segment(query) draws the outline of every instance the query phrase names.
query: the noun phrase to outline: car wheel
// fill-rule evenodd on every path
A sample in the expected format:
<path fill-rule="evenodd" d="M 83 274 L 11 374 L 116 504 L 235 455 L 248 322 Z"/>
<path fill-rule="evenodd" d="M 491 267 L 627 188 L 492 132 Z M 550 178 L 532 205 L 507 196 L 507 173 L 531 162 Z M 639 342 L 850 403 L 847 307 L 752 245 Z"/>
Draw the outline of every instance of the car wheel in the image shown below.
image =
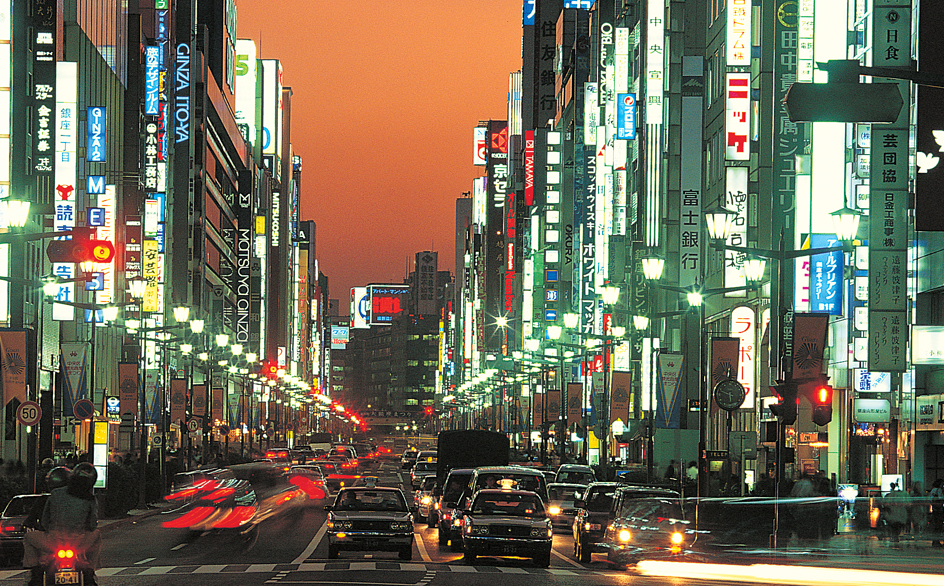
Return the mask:
<path fill-rule="evenodd" d="M 581 543 L 578 550 L 578 557 L 580 562 L 587 563 L 591 562 L 592 558 L 592 553 L 589 544 Z"/>
<path fill-rule="evenodd" d="M 463 555 L 463 560 L 468 564 L 474 564 L 477 556 L 474 552 L 469 551 L 465 551 Z"/>
<path fill-rule="evenodd" d="M 549 549 L 547 551 L 533 558 L 534 563 L 539 567 L 549 567 L 550 563 L 551 553 Z"/>
<path fill-rule="evenodd" d="M 329 545 L 328 548 L 328 559 L 337 559 L 339 556 L 339 552 L 336 546 Z"/>
<path fill-rule="evenodd" d="M 407 546 L 399 552 L 399 558 L 402 560 L 408 561 L 412 560 L 413 555 L 412 552 L 412 546 Z"/>

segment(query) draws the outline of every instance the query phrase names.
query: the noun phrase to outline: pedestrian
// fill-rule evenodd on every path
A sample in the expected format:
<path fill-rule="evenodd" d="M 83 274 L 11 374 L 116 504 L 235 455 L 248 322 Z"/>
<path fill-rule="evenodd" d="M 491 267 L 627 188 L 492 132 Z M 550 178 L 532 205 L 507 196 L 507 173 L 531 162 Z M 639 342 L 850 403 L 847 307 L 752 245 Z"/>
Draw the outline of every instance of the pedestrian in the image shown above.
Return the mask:
<path fill-rule="evenodd" d="M 677 474 L 675 466 L 675 461 L 673 458 L 668 465 L 665 472 L 664 477 L 665 480 L 670 480 L 677 479 Z"/>
<path fill-rule="evenodd" d="M 901 534 L 908 520 L 909 499 L 907 493 L 903 492 L 897 482 L 892 482 L 888 493 L 885 497 L 885 515 L 886 527 L 893 542 L 898 542 Z"/>
<path fill-rule="evenodd" d="M 697 481 L 698 477 L 698 466 L 695 461 L 691 461 L 688 468 L 686 472 L 686 478 L 690 481 Z"/>
<path fill-rule="evenodd" d="M 938 547 L 942 547 L 942 533 L 944 533 L 944 479 L 938 478 L 932 483 L 932 488 L 929 495 L 931 503 L 931 520 L 929 530 L 933 537 L 932 546 Z"/>
<path fill-rule="evenodd" d="M 925 497 L 921 482 L 914 481 L 910 493 L 912 504 L 909 510 L 909 517 L 912 533 L 916 539 L 926 531 L 928 520 L 928 501 Z"/>
<path fill-rule="evenodd" d="M 790 493 L 790 497 L 809 497 L 814 496 L 814 490 L 811 477 L 809 474 L 804 474 L 793 486 Z"/>

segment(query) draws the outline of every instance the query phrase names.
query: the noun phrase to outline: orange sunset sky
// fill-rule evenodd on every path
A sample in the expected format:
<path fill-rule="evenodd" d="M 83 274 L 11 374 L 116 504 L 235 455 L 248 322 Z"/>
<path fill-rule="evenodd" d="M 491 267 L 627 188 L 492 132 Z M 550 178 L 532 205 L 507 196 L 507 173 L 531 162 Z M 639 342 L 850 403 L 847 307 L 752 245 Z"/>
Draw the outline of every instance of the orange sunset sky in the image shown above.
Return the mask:
<path fill-rule="evenodd" d="M 298 0 L 237 0 L 238 35 L 256 40 L 259 58 L 281 60 L 284 83 L 293 89 L 292 147 L 303 159 L 301 217 L 317 223 L 316 250 L 322 272 L 328 276 L 330 297 L 341 300 L 341 314 L 348 314 L 350 287 L 383 282 L 399 283 L 408 275 L 416 251 L 438 250 L 440 270 L 454 271 L 455 201 L 482 172 L 473 165 L 473 129 L 479 120 L 505 119 L 509 73 L 521 69 L 521 0 L 432 1 Z"/>

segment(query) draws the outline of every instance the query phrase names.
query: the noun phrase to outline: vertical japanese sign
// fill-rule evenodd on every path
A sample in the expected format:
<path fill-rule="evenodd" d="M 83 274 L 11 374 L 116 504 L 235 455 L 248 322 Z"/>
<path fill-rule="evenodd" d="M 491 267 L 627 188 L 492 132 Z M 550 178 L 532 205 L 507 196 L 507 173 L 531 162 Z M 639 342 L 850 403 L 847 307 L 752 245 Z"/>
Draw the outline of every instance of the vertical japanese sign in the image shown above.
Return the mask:
<path fill-rule="evenodd" d="M 644 244 L 651 247 L 658 246 L 661 240 L 662 218 L 661 206 L 662 198 L 662 165 L 664 150 L 662 137 L 664 84 L 666 65 L 664 56 L 665 36 L 665 0 L 648 0 L 646 13 L 645 84 L 645 95 L 644 114 L 647 134 L 645 160 L 647 161 L 644 235 Z"/>
<path fill-rule="evenodd" d="M 18 399 L 21 403 L 27 401 L 28 349 L 28 332 L 24 330 L 12 330 L 2 329 L 0 333 L 0 370 L 2 370 L 2 380 L 3 404 L 6 405 L 14 398 Z"/>
<path fill-rule="evenodd" d="M 31 20 L 29 29 L 31 54 L 33 59 L 32 68 L 32 126 L 33 142 L 32 146 L 33 166 L 32 172 L 37 175 L 51 177 L 54 172 L 54 157 L 56 141 L 55 122 L 53 118 L 56 105 L 57 63 L 56 65 L 57 0 L 31 0 L 29 10 Z"/>
<path fill-rule="evenodd" d="M 726 85 L 725 152 L 726 160 L 733 161 L 747 161 L 750 157 L 750 134 L 751 130 L 750 113 L 751 108 L 750 89 L 750 73 L 728 73 L 726 77 Z"/>
<path fill-rule="evenodd" d="M 145 47 L 145 79 L 144 114 L 148 116 L 157 116 L 159 112 L 159 82 L 160 50 L 157 45 L 149 45 Z"/>
<path fill-rule="evenodd" d="M 77 64 L 73 62 L 60 62 L 55 65 L 57 86 L 53 135 L 55 142 L 54 164 L 56 189 L 54 230 L 58 232 L 71 231 L 76 225 L 76 186 L 77 168 L 76 164 L 77 142 Z M 75 306 L 57 303 L 53 305 L 53 319 L 57 321 L 72 321 L 75 317 Z M 53 263 L 52 272 L 66 281 L 75 277 L 75 263 Z M 61 283 L 53 300 L 64 302 L 74 302 L 74 282 Z"/>
<path fill-rule="evenodd" d="M 617 420 L 621 420 L 625 425 L 629 424 L 632 383 L 632 372 L 628 371 L 614 371 L 611 376 L 610 414 L 609 423 L 611 424 Z"/>
<path fill-rule="evenodd" d="M 158 279 L 159 279 L 159 262 L 158 241 L 150 239 L 145 239 L 142 243 L 141 251 L 142 267 L 141 276 L 147 281 L 147 285 L 144 298 L 142 302 L 142 310 L 146 312 L 157 312 L 161 311 L 161 304 Z"/>
<path fill-rule="evenodd" d="M 731 313 L 731 333 L 739 339 L 736 377 L 745 389 L 746 393 L 742 408 L 753 408 L 755 383 L 756 334 L 755 315 L 753 308 L 746 306 L 738 306 Z"/>
<path fill-rule="evenodd" d="M 636 98 L 635 94 L 629 93 L 622 93 L 617 95 L 617 130 L 616 139 L 632 140 L 636 138 Z"/>
<path fill-rule="evenodd" d="M 751 57 L 751 0 L 728 0 L 727 7 L 726 50 L 726 62 L 728 66 L 749 66 Z"/>
<path fill-rule="evenodd" d="M 87 162 L 105 162 L 106 158 L 106 152 L 107 112 L 105 107 L 87 107 L 86 128 L 87 132 L 86 143 L 86 158 Z"/>
<path fill-rule="evenodd" d="M 836 251 L 822 254 L 812 255 L 810 259 L 810 309 L 815 312 L 822 312 L 832 315 L 843 315 L 842 294 L 843 272 L 843 253 L 840 249 Z M 810 247 L 815 248 L 836 247 L 839 243 L 835 235 L 819 234 L 812 234 L 810 240 Z"/>
<path fill-rule="evenodd" d="M 891 124 L 872 125 L 870 161 L 869 199 L 870 225 L 868 267 L 868 370 L 874 372 L 903 372 L 907 366 L 908 325 L 907 320 L 907 208 L 909 204 L 909 108 L 903 108 L 897 120 Z M 876 4 L 873 25 L 875 64 L 890 67 L 910 67 L 910 7 L 903 2 L 884 1 Z M 910 82 L 897 82 L 905 104 L 910 103 Z"/>
<path fill-rule="evenodd" d="M 685 287 L 694 284 L 701 276 L 702 192 L 703 158 L 703 57 L 685 56 L 682 63 L 683 71 L 683 91 L 681 99 L 681 123 L 682 127 L 680 151 L 680 181 L 681 197 L 679 225 L 679 286 Z"/>
<path fill-rule="evenodd" d="M 796 81 L 809 83 L 813 81 L 814 61 L 813 42 L 815 27 L 815 0 L 800 0 L 794 3 L 796 14 L 796 31 L 795 40 L 796 57 L 795 61 L 796 71 Z M 785 6 L 781 3 L 780 10 L 784 10 Z"/>
<path fill-rule="evenodd" d="M 567 383 L 567 423 L 568 427 L 581 421 L 583 410 L 583 383 Z"/>
<path fill-rule="evenodd" d="M 744 247 L 747 243 L 747 209 L 748 167 L 728 167 L 726 171 L 725 200 L 725 206 L 736 214 L 732 222 L 730 232 L 725 243 L 730 246 Z M 745 253 L 734 250 L 724 250 L 724 287 L 745 287 L 746 279 L 743 269 Z M 726 297 L 745 297 L 745 291 L 726 292 Z"/>

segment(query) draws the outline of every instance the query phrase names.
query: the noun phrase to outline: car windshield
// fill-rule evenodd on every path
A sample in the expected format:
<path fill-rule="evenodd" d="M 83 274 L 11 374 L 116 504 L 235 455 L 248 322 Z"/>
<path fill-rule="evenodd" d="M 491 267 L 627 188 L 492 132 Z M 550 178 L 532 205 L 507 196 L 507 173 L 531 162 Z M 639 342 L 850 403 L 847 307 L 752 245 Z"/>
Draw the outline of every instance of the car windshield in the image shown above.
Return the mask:
<path fill-rule="evenodd" d="M 406 512 L 407 508 L 404 500 L 399 493 L 394 491 L 347 490 L 340 493 L 335 504 L 335 509 L 345 511 L 389 511 Z"/>
<path fill-rule="evenodd" d="M 423 481 L 421 485 L 420 490 L 425 491 L 431 491 L 434 489 L 436 482 L 436 476 L 427 476 Z"/>
<path fill-rule="evenodd" d="M 548 486 L 548 497 L 550 501 L 564 501 L 573 502 L 575 495 L 580 489 L 573 487 L 560 487 Z"/>
<path fill-rule="evenodd" d="M 546 486 L 543 475 L 507 472 L 503 473 L 499 472 L 489 472 L 481 474 L 477 477 L 475 489 L 504 488 L 536 492 L 542 493 Z"/>
<path fill-rule="evenodd" d="M 540 498 L 535 495 L 526 494 L 500 493 L 478 494 L 473 504 L 472 509 L 472 514 L 487 515 L 520 516 L 533 517 L 545 515 L 544 506 Z"/>
<path fill-rule="evenodd" d="M 415 471 L 420 472 L 424 472 L 435 471 L 437 464 L 434 462 L 418 462 L 415 468 Z"/>
<path fill-rule="evenodd" d="M 555 482 L 562 483 L 587 484 L 595 480 L 593 474 L 589 472 L 570 471 L 568 472 L 563 472 L 557 475 Z"/>
<path fill-rule="evenodd" d="M 604 512 L 610 510 L 615 494 L 615 488 L 599 488 L 591 491 L 591 493 L 587 496 L 585 508 L 589 511 L 594 512 Z"/>

